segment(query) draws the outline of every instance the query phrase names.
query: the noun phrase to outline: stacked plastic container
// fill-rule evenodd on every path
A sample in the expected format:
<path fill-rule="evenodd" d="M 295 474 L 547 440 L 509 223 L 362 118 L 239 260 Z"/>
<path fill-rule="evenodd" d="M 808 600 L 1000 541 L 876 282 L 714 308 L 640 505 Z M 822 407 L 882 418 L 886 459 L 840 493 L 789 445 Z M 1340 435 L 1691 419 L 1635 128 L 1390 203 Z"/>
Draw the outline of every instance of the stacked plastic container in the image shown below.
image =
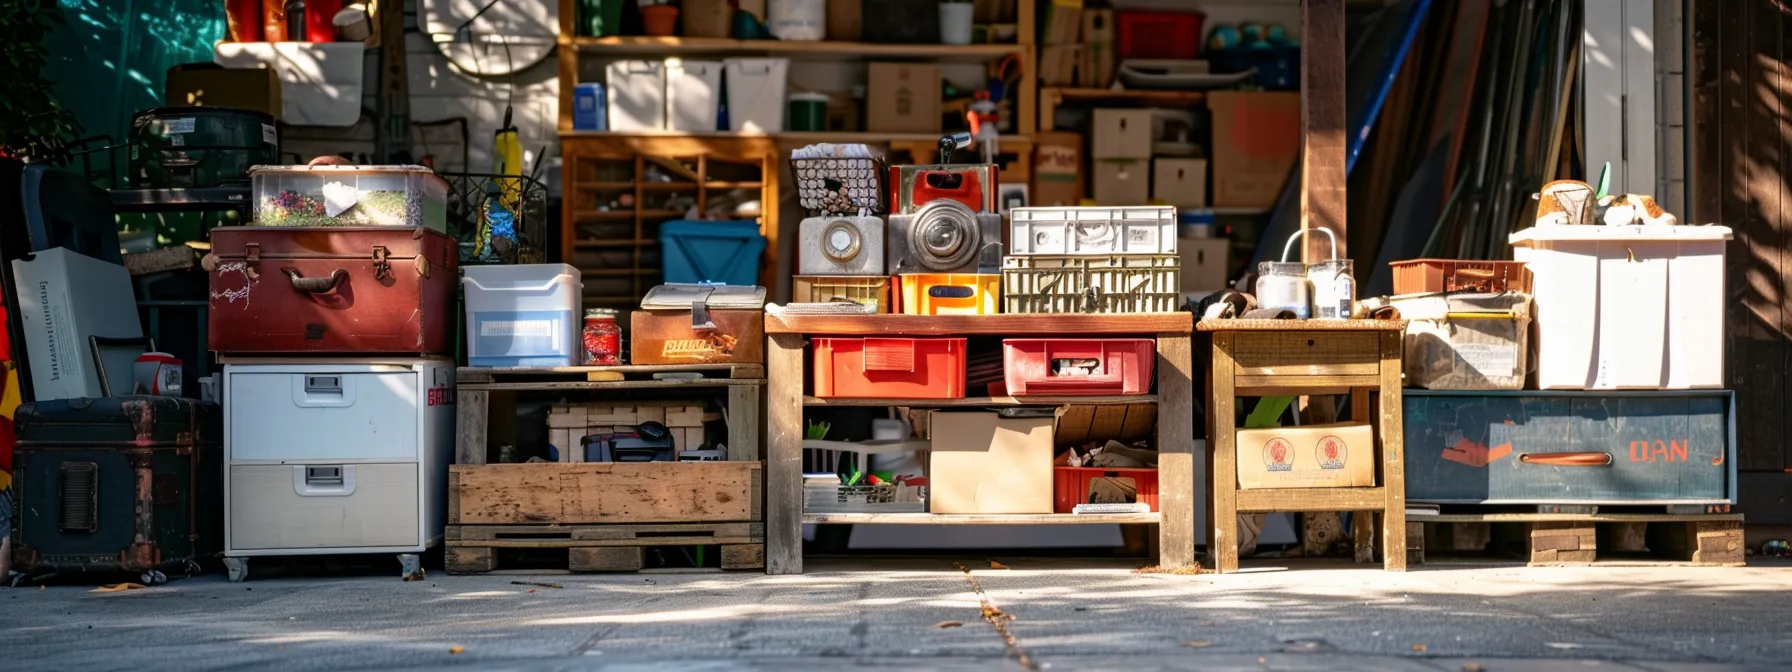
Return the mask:
<path fill-rule="evenodd" d="M 1177 219 L 1173 206 L 1145 206 L 1137 207 L 1022 207 L 1010 212 L 1010 254 L 1003 259 L 1004 313 L 1150 313 L 1173 312 L 1179 308 L 1181 261 L 1177 253 Z"/>
<path fill-rule="evenodd" d="M 760 134 L 784 131 L 786 77 L 789 64 L 788 59 L 744 58 L 710 61 L 673 59 L 660 61 L 632 60 L 615 61 L 606 66 L 604 125 L 596 124 L 597 116 L 591 115 L 591 130 L 711 132 L 721 130 Z M 726 127 L 721 122 L 724 86 L 726 82 L 728 115 Z"/>

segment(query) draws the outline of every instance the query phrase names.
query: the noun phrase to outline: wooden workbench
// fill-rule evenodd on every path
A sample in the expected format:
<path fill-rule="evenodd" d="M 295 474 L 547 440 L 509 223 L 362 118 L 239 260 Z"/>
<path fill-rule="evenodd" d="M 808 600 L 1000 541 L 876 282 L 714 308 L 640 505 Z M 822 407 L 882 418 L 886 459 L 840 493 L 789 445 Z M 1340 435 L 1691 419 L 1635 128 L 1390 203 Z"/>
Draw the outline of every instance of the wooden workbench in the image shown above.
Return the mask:
<path fill-rule="evenodd" d="M 1195 565 L 1194 501 L 1196 466 L 1194 453 L 1191 366 L 1192 315 L 1185 313 L 1106 315 L 1071 315 L 1047 314 L 964 316 L 872 315 L 866 316 L 767 315 L 765 325 L 769 343 L 766 354 L 767 395 L 766 538 L 766 571 L 771 574 L 802 573 L 802 524 L 807 523 L 892 524 L 1081 524 L 1158 523 L 1160 565 L 1169 569 Z M 1071 397 L 881 400 L 819 399 L 805 396 L 805 336 L 854 336 L 1152 336 L 1157 341 L 1156 396 L 1127 398 L 1128 404 L 1154 400 L 1158 405 L 1159 513 L 1110 515 L 1045 514 L 1006 515 L 864 514 L 803 514 L 802 444 L 804 407 L 841 404 L 925 407 L 1103 403 L 1103 398 Z"/>
<path fill-rule="evenodd" d="M 1208 546 L 1216 571 L 1226 573 L 1238 570 L 1237 515 L 1243 513 L 1352 511 L 1378 514 L 1356 516 L 1354 527 L 1359 561 L 1373 556 L 1374 519 L 1381 519 L 1384 568 L 1396 572 L 1406 568 L 1403 546 L 1406 538 L 1402 400 L 1402 339 L 1406 322 L 1398 320 L 1201 320 L 1196 330 L 1213 334 L 1210 404 L 1210 505 L 1212 533 Z M 1372 418 L 1372 400 L 1380 418 L 1374 434 L 1380 469 L 1374 487 L 1239 490 L 1237 476 L 1235 407 L 1238 396 L 1289 396 L 1349 394 L 1352 420 Z"/>

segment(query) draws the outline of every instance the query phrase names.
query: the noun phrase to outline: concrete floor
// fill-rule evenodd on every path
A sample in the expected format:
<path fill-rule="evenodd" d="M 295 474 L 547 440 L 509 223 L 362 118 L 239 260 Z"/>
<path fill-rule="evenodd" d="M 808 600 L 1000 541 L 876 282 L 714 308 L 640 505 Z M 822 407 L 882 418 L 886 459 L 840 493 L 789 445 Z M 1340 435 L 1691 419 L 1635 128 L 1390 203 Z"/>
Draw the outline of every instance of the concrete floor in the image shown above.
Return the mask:
<path fill-rule="evenodd" d="M 943 559 L 815 561 L 804 576 L 774 577 L 750 574 L 498 575 L 453 578 L 434 571 L 426 582 L 404 583 L 393 576 L 275 578 L 232 585 L 215 574 L 122 593 L 95 593 L 83 585 L 0 590 L 0 670 L 334 670 L 469 667 L 508 670 L 812 670 L 866 667 L 917 669 L 1025 669 L 1022 660 L 1041 670 L 1157 669 L 1248 670 L 1654 670 L 1787 669 L 1792 660 L 1792 565 L 1782 561 L 1732 570 L 1662 566 L 1569 568 L 1429 567 L 1402 574 L 1309 559 L 1290 566 L 1247 562 L 1247 572 L 1231 576 L 1138 574 L 1123 564 L 999 558 L 1011 569 L 992 569 L 982 555 L 964 557 L 970 577 Z M 513 585 L 512 581 L 553 582 L 564 588 Z M 984 615 L 1002 623 L 1009 640 Z"/>

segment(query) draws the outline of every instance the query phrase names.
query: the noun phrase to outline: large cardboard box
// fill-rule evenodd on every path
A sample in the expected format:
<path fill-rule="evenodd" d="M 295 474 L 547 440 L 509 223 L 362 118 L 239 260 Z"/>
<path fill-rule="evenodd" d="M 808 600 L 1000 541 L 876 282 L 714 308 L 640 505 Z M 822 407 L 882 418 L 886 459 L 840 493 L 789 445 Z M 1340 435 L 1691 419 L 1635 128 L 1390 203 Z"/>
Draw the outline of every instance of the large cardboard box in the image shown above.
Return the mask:
<path fill-rule="evenodd" d="M 1207 193 L 1206 184 L 1208 163 L 1207 159 L 1191 158 L 1158 158 L 1153 161 L 1153 177 L 1152 198 L 1165 204 L 1184 209 L 1196 209 L 1205 208 L 1207 204 Z"/>
<path fill-rule="evenodd" d="M 1210 292 L 1224 290 L 1228 285 L 1231 263 L 1230 259 L 1231 241 L 1225 238 L 1180 238 L 1177 244 L 1177 250 L 1181 260 L 1181 292 Z"/>
<path fill-rule="evenodd" d="M 1149 162 L 1145 160 L 1095 160 L 1093 164 L 1093 196 L 1098 205 L 1114 207 L 1146 205 L 1149 199 L 1150 184 Z"/>
<path fill-rule="evenodd" d="M 1098 109 L 1094 111 L 1092 125 L 1092 157 L 1096 159 L 1149 159 L 1152 153 L 1153 113 L 1147 109 Z"/>
<path fill-rule="evenodd" d="M 1005 418 L 990 412 L 939 412 L 931 415 L 932 443 L 929 465 L 929 511 L 938 514 L 1015 514 L 1052 513 L 1053 509 L 1053 417 Z"/>
<path fill-rule="evenodd" d="M 1034 206 L 1077 206 L 1085 194 L 1084 189 L 1082 135 L 1070 132 L 1039 132 L 1034 135 L 1034 165 L 1030 204 Z"/>
<path fill-rule="evenodd" d="M 868 65 L 867 86 L 867 131 L 872 132 L 905 133 L 939 133 L 942 127 L 941 109 L 942 105 L 941 72 L 938 65 L 904 63 L 872 63 Z"/>
<path fill-rule="evenodd" d="M 1366 424 L 1339 423 L 1333 424 L 1241 430 L 1237 434 L 1237 476 L 1240 489 L 1270 489 L 1336 487 L 1369 487 L 1375 484 L 1375 447 L 1372 427 Z"/>
<path fill-rule="evenodd" d="M 164 90 L 164 105 L 171 107 L 204 106 L 238 108 L 265 113 L 279 119 L 283 113 L 280 81 L 276 72 L 271 68 L 239 69 L 224 68 L 208 62 L 175 66 L 167 71 Z"/>
<path fill-rule="evenodd" d="M 1220 91 L 1209 94 L 1208 105 L 1212 115 L 1212 160 L 1213 188 L 1210 200 L 1215 207 L 1270 207 L 1276 202 L 1297 160 L 1301 145 L 1301 102 L 1299 92 L 1251 92 Z"/>

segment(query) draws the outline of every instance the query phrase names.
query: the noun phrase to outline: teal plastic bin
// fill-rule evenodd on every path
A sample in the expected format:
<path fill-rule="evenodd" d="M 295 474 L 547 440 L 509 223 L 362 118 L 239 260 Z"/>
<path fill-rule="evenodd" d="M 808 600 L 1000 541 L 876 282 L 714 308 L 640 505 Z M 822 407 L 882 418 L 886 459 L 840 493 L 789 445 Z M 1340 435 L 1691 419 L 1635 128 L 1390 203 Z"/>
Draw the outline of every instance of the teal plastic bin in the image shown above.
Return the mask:
<path fill-rule="evenodd" d="M 766 240 L 760 233 L 758 223 L 753 221 L 711 221 L 678 220 L 662 223 L 660 236 L 665 283 L 696 283 L 705 282 L 732 285 L 756 285 L 761 258 L 766 246 Z"/>

